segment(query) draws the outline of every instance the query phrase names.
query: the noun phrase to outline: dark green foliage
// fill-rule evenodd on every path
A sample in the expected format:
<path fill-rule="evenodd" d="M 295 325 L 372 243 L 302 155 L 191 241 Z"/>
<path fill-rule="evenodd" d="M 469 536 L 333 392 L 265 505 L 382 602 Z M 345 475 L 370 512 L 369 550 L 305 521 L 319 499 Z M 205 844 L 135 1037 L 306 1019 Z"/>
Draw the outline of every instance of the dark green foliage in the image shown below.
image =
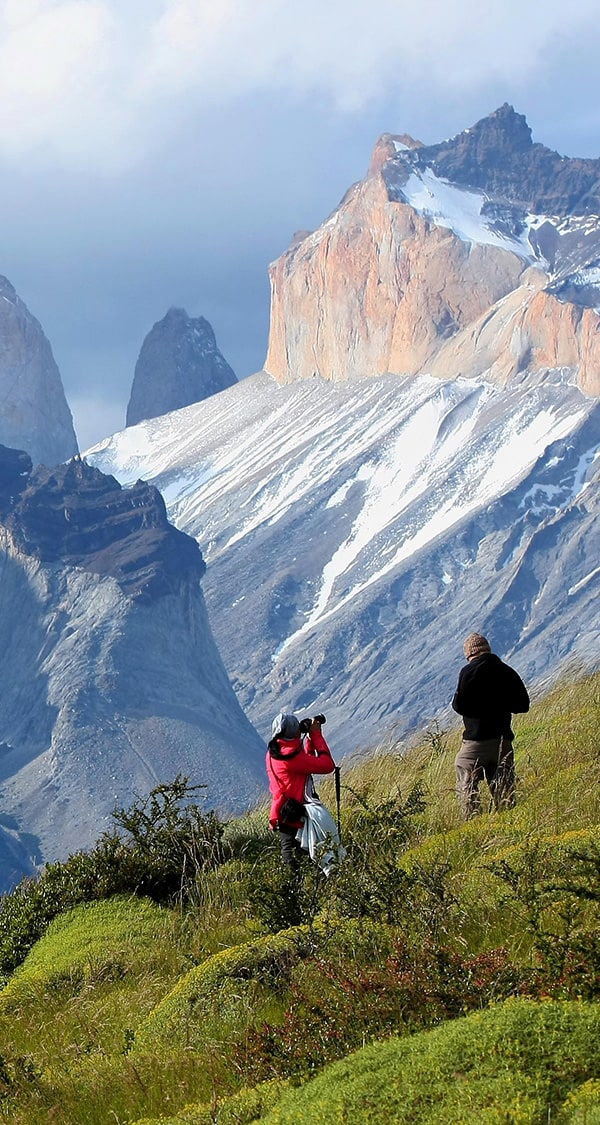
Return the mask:
<path fill-rule="evenodd" d="M 531 935 L 537 958 L 536 990 L 556 996 L 594 998 L 600 993 L 600 849 L 592 841 L 582 848 L 554 846 L 560 860 L 560 868 L 558 872 L 549 867 L 548 846 L 544 842 L 534 841 L 510 860 L 504 859 L 491 866 L 491 870 L 509 887 L 510 897 L 522 908 L 525 926 Z"/>
<path fill-rule="evenodd" d="M 187 778 L 179 775 L 173 782 L 156 787 L 147 798 L 136 800 L 129 810 L 117 809 L 113 815 L 118 828 L 105 832 L 91 852 L 73 854 L 66 861 L 48 864 L 38 878 L 25 880 L 0 902 L 0 976 L 7 977 L 24 959 L 30 948 L 59 913 L 83 902 L 91 902 L 126 893 L 146 895 L 157 902 L 190 901 L 196 893 L 198 875 L 202 870 L 216 866 L 225 859 L 222 839 L 224 826 L 214 812 L 204 812 L 192 799 L 199 786 L 190 786 Z"/>
<path fill-rule="evenodd" d="M 418 948 L 396 941 L 393 950 L 387 957 L 367 959 L 355 956 L 352 960 L 332 954 L 316 956 L 304 962 L 300 970 L 295 972 L 289 990 L 289 998 L 281 1025 L 265 1024 L 247 1038 L 244 1068 L 257 1082 L 278 1074 L 293 1077 L 315 1072 L 327 1062 L 343 1057 L 365 1042 L 402 1030 L 408 1032 L 431 1026 L 517 993 L 519 989 L 519 974 L 502 948 L 474 958 L 460 956 L 432 943 Z"/>
<path fill-rule="evenodd" d="M 415 864 L 410 870 L 402 865 L 401 858 L 413 838 L 415 817 L 422 812 L 425 806 L 422 788 L 417 784 L 403 801 L 399 793 L 376 803 L 365 794 L 353 794 L 356 803 L 344 835 L 347 859 L 331 877 L 328 884 L 329 896 L 340 911 L 352 917 L 365 917 L 391 924 L 416 926 L 427 934 L 439 929 L 452 901 L 446 877 L 448 868 L 443 864 L 422 868 Z"/>
<path fill-rule="evenodd" d="M 136 892 L 147 894 L 156 901 L 188 901 L 194 897 L 198 874 L 204 869 L 217 867 L 225 858 L 223 844 L 224 825 L 214 811 L 204 812 L 193 799 L 194 794 L 206 786 L 190 786 L 188 778 L 178 775 L 173 782 L 157 786 L 145 799 L 139 799 L 128 809 L 120 808 L 113 813 L 114 822 L 126 833 L 125 846 L 130 856 L 134 857 L 139 869 L 139 881 L 135 888 Z M 116 833 L 108 842 L 118 837 Z"/>
<path fill-rule="evenodd" d="M 297 871 L 281 862 L 278 843 L 274 846 L 267 847 L 261 859 L 247 872 L 246 891 L 249 902 L 256 917 L 267 930 L 274 933 L 291 926 L 312 922 L 322 907 L 327 895 L 327 879 L 315 864 L 311 863 L 307 856 L 300 856 Z"/>

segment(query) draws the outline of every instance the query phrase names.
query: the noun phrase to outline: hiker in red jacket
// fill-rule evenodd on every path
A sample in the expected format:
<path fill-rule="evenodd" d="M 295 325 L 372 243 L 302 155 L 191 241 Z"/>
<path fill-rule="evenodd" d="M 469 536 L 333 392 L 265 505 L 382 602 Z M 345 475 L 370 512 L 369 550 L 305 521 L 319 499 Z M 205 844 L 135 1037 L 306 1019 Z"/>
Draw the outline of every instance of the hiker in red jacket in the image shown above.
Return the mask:
<path fill-rule="evenodd" d="M 272 738 L 268 745 L 266 766 L 272 800 L 270 815 L 270 828 L 280 833 L 282 858 L 284 862 L 296 869 L 300 847 L 295 835 L 302 824 L 306 785 L 312 790 L 311 774 L 330 774 L 335 770 L 335 764 L 321 730 L 323 716 L 311 718 L 308 731 L 303 735 L 300 722 L 294 714 L 278 713 L 272 724 Z"/>

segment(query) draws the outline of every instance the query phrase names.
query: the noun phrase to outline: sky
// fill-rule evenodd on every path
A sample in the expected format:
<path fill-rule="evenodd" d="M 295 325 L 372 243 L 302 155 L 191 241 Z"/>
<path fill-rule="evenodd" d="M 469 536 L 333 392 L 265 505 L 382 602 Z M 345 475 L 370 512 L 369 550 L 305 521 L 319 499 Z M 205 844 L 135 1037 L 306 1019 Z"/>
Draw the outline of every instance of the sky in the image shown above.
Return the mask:
<path fill-rule="evenodd" d="M 534 139 L 567 156 L 600 157 L 600 24 L 597 0 L 491 0 L 485 5 L 468 0 L 422 0 L 417 4 L 393 0 L 169 0 L 0 0 L 0 269 L 42 325 L 58 363 L 81 449 L 123 428 L 136 360 L 144 337 L 172 305 L 211 321 L 221 351 L 240 379 L 261 368 L 267 351 L 269 319 L 269 263 L 286 250 L 295 231 L 319 227 L 352 183 L 364 177 L 375 142 L 383 132 L 407 133 L 429 144 L 454 135 L 507 101 L 527 117 Z"/>

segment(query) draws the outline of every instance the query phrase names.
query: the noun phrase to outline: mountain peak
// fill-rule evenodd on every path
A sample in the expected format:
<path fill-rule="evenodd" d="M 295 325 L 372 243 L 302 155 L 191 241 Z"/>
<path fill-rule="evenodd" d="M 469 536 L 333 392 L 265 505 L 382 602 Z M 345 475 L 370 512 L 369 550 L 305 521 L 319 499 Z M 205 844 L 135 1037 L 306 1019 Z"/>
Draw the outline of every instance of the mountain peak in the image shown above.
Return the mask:
<path fill-rule="evenodd" d="M 178 590 L 185 580 L 197 583 L 204 574 L 205 566 L 197 541 L 177 530 L 168 522 L 163 498 L 156 488 L 138 480 L 130 489 L 123 489 L 113 476 L 104 474 L 78 456 L 50 470 L 41 465 L 32 472 L 31 460 L 26 453 L 0 446 L 0 522 L 8 528 L 21 552 L 47 563 L 61 562 L 100 575 L 112 575 L 127 596 L 147 600 Z"/>
<path fill-rule="evenodd" d="M 516 112 L 513 106 L 506 102 L 502 106 L 480 120 L 472 127 L 463 132 L 470 137 L 485 138 L 489 143 L 493 143 L 496 150 L 506 148 L 512 153 L 516 151 L 525 151 L 532 147 L 532 130 L 528 124 L 525 116 Z"/>
<path fill-rule="evenodd" d="M 126 421 L 126 426 L 132 426 L 143 420 L 165 414 L 204 399 L 236 383 L 236 375 L 218 349 L 213 328 L 204 317 L 190 318 L 185 309 L 172 306 L 161 320 L 155 324 L 144 340 L 136 365 Z"/>
<path fill-rule="evenodd" d="M 532 132 L 524 115 L 516 112 L 512 105 L 505 103 L 499 108 L 455 136 L 436 144 L 417 147 L 411 150 L 398 146 L 383 165 L 382 173 L 392 198 L 400 198 L 402 183 L 412 171 L 432 170 L 438 178 L 461 187 L 481 192 L 532 213 L 563 217 L 578 214 L 600 214 L 600 159 L 566 158 L 542 144 L 532 141 Z"/>

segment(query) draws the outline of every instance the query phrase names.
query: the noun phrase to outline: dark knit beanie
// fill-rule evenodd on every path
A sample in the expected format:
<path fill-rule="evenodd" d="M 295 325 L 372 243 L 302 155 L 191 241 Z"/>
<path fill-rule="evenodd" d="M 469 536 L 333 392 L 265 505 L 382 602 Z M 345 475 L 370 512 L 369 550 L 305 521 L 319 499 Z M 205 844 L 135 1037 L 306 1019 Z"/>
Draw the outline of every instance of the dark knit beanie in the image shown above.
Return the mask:
<path fill-rule="evenodd" d="M 472 633 L 465 639 L 463 647 L 465 657 L 468 659 L 487 653 L 491 653 L 491 648 L 487 639 L 482 635 L 478 633 Z"/>

